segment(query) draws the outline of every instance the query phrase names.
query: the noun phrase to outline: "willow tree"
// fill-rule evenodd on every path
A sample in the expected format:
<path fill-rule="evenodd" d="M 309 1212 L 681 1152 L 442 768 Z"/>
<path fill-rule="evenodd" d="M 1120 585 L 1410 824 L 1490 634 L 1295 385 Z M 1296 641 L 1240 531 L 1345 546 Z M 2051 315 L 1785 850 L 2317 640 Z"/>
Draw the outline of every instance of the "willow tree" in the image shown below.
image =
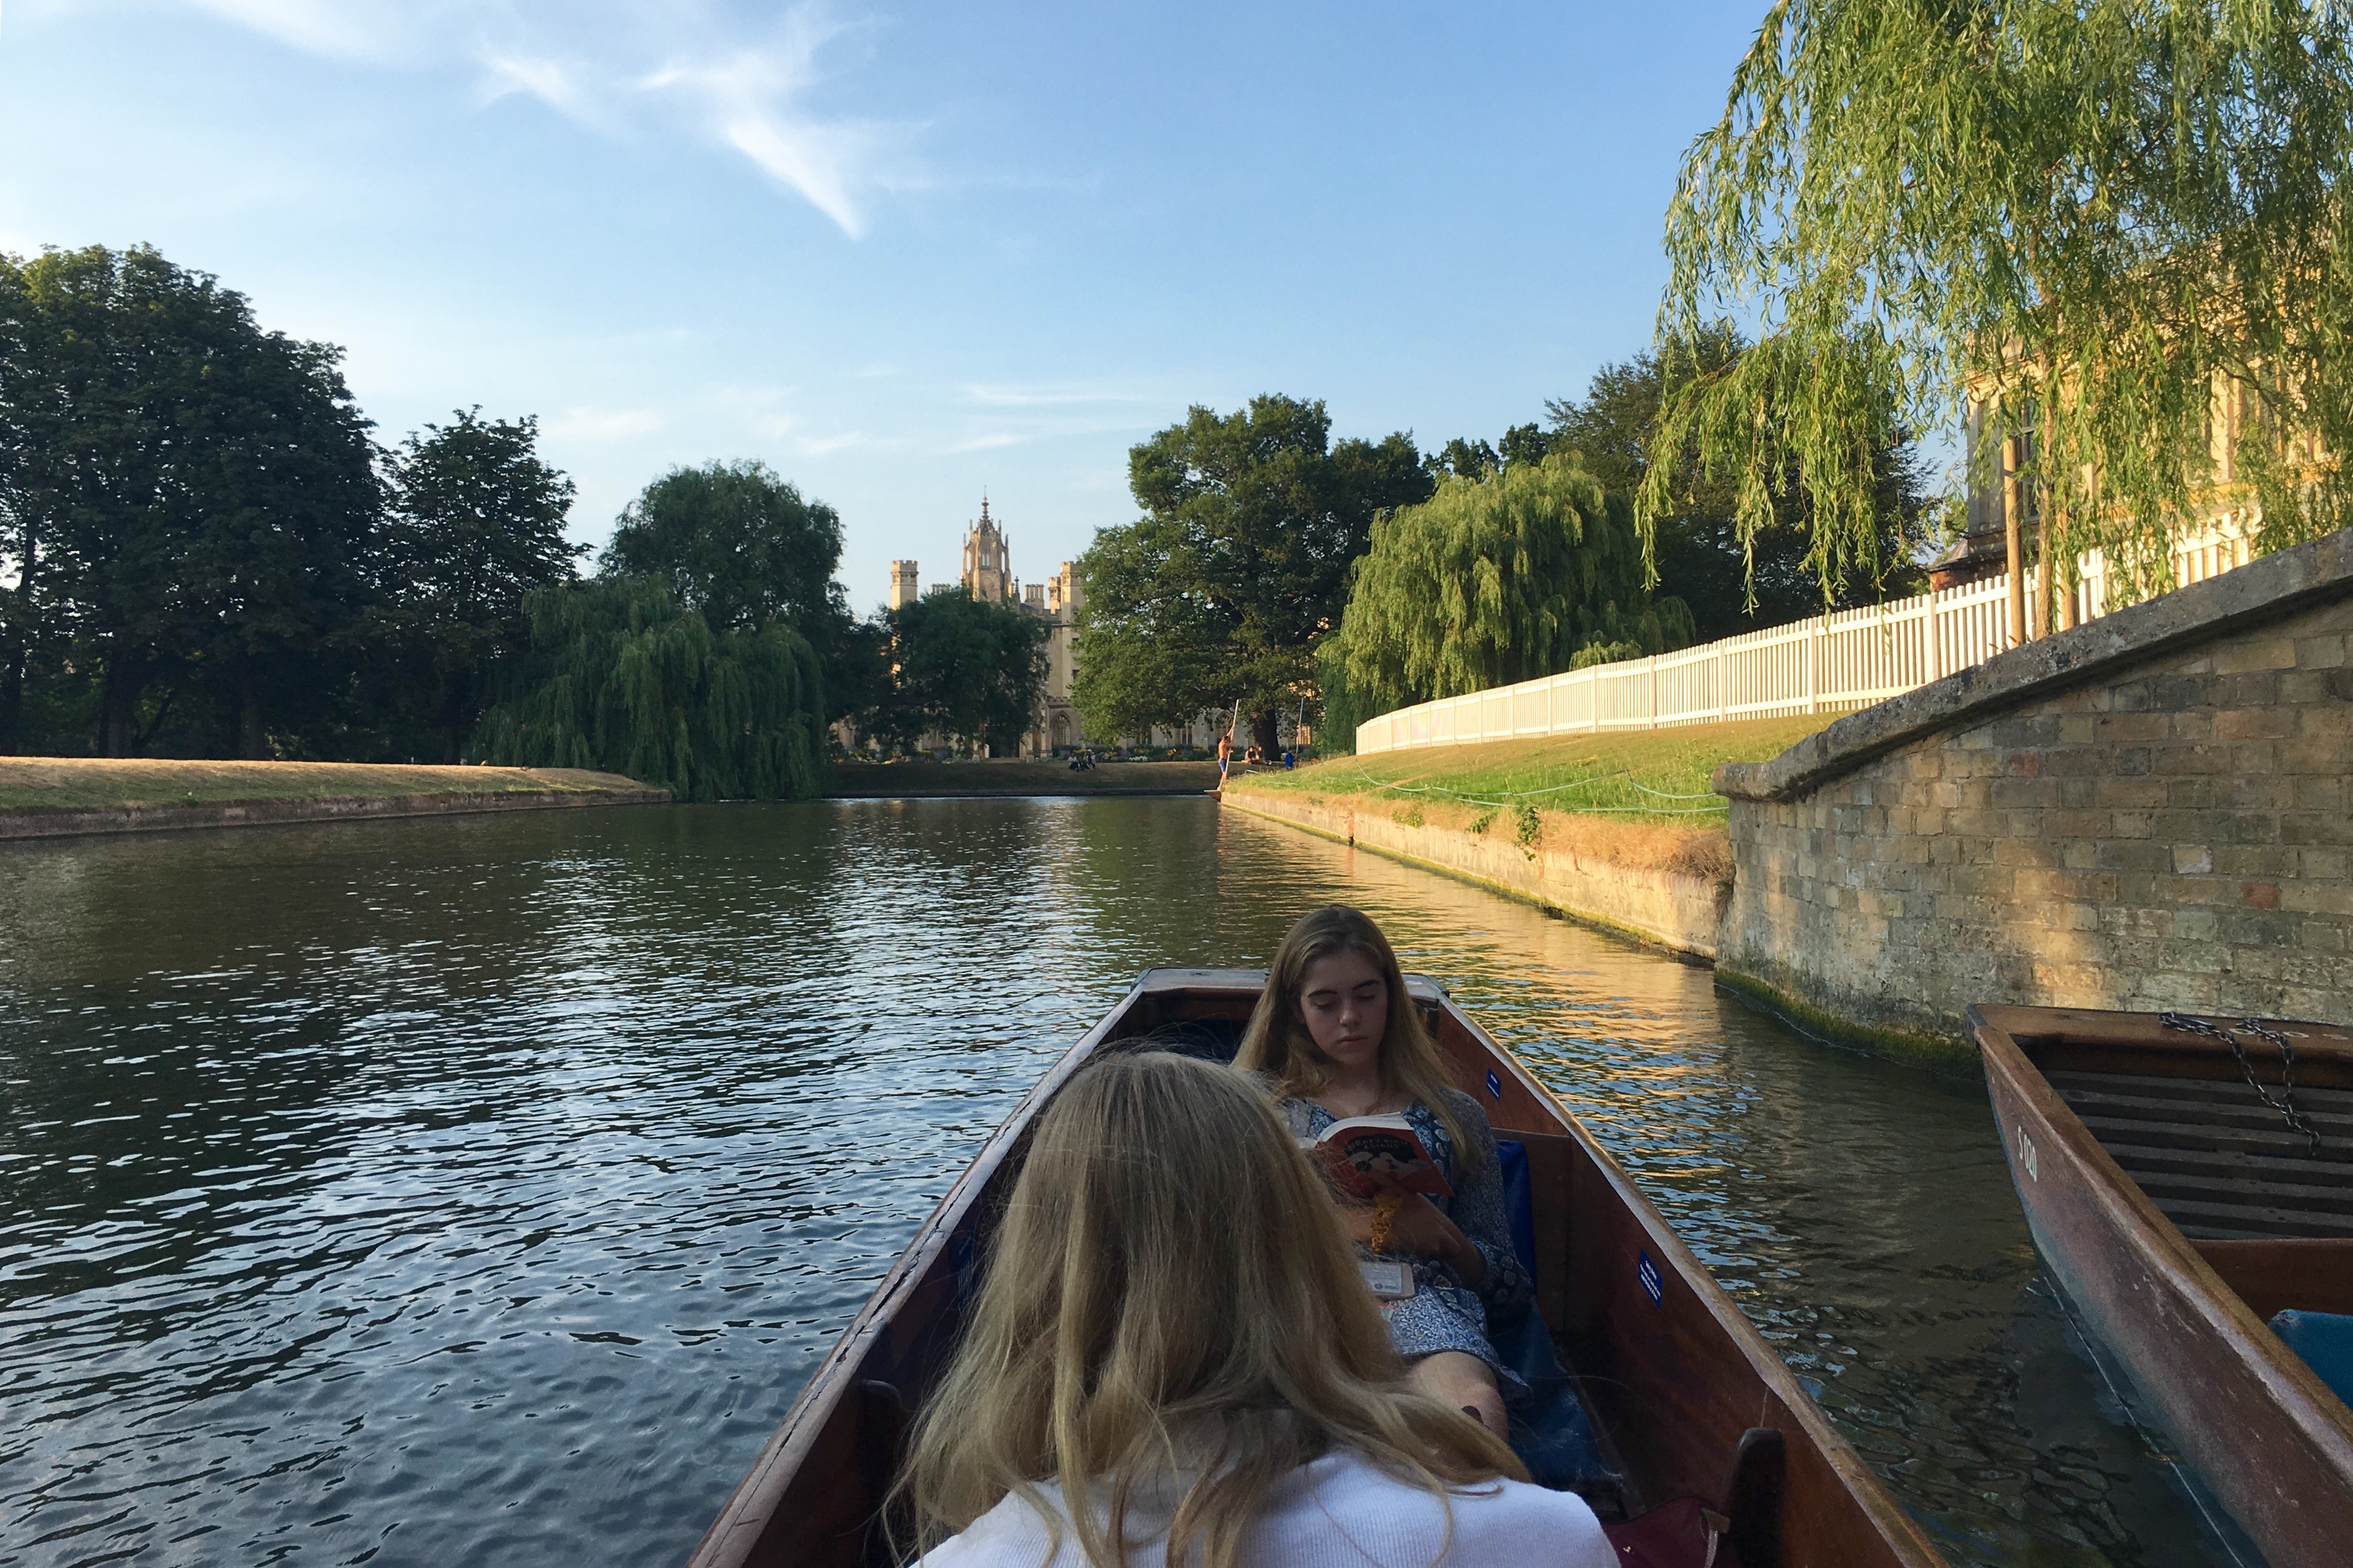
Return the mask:
<path fill-rule="evenodd" d="M 660 579 L 609 577 L 535 591 L 524 601 L 532 641 L 510 697 L 485 714 L 473 749 L 480 760 L 510 765 L 586 768 L 617 773 L 670 790 L 681 800 L 807 797 L 818 788 L 824 749 L 824 701 L 818 659 L 805 637 L 783 624 L 714 631 L 701 614 L 681 608 Z"/>
<path fill-rule="evenodd" d="M 1794 482 L 1810 496 L 1808 562 L 1829 595 L 1852 569 L 1879 570 L 1873 459 L 1896 426 L 1956 431 L 1975 407 L 2025 458 L 2017 477 L 2036 492 L 2046 562 L 2102 547 L 2128 596 L 2170 586 L 2169 535 L 2207 487 L 2228 479 L 2262 506 L 2262 549 L 2345 524 L 2348 482 L 2337 458 L 2353 442 L 2352 226 L 2342 187 L 2353 145 L 2353 67 L 2345 7 L 2274 0 L 1780 0 L 1736 70 L 1723 119 L 1689 150 L 1665 228 L 1672 277 L 1660 314 L 1661 342 L 1694 342 L 1726 314 L 1752 321 L 1759 341 L 1725 368 L 1687 380 L 1662 408 L 1657 440 L 1734 484 L 1744 543 L 1772 523 L 1775 496 Z M 1658 466 L 1637 501 L 1644 535 L 1672 503 Z M 2232 468 L 2218 470 L 2217 414 L 2237 431 Z"/>
<path fill-rule="evenodd" d="M 1691 616 L 1679 599 L 1651 600 L 1644 585 L 1642 555 L 1624 498 L 1608 493 L 1572 454 L 1555 453 L 1537 463 L 1510 463 L 1485 479 L 1441 478 L 1431 500 L 1385 514 L 1374 522 L 1369 552 L 1356 567 L 1340 635 L 1340 664 L 1350 702 L 1360 715 L 1554 673 L 1576 663 L 1657 652 L 1688 639 Z"/>

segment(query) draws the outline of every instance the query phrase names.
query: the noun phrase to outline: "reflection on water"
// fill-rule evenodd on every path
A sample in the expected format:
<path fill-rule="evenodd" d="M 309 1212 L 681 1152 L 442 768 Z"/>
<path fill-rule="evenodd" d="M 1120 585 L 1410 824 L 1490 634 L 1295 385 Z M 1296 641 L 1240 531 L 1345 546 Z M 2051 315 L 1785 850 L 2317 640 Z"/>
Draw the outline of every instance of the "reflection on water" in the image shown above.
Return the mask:
<path fill-rule="evenodd" d="M 0 853 L 0 1564 L 679 1561 L 926 1208 L 1044 1065 L 1152 964 L 1262 963 L 1291 917 L 1316 900 L 1356 901 L 1588 1118 L 1957 1563 L 2189 1564 L 2215 1561 L 2137 1436 L 2111 1417 L 2041 1281 L 1979 1092 L 1810 1045 L 1716 994 L 1708 975 L 1441 879 L 1187 800 L 863 803 L 578 812 L 8 847 Z"/>

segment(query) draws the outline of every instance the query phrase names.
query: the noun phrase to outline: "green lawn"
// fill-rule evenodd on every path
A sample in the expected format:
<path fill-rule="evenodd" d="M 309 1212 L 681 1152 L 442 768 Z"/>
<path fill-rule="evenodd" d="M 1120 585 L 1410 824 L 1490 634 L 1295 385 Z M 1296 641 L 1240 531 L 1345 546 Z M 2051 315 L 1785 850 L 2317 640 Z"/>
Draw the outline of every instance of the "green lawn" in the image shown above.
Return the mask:
<path fill-rule="evenodd" d="M 576 770 L 348 763 L 18 757 L 0 759 L 0 811 L 51 812 L 290 800 L 364 799 L 438 794 L 600 793 L 645 787 L 618 775 Z"/>
<path fill-rule="evenodd" d="M 1288 773 L 1256 773 L 1230 787 L 1247 790 L 1295 791 L 1409 802 L 1505 807 L 1531 805 L 1547 812 L 1604 816 L 1620 820 L 1687 821 L 1724 816 L 1726 803 L 1709 787 L 1714 768 L 1723 762 L 1767 760 L 1838 717 L 1827 714 L 1657 730 L 1404 750 L 1322 761 Z"/>

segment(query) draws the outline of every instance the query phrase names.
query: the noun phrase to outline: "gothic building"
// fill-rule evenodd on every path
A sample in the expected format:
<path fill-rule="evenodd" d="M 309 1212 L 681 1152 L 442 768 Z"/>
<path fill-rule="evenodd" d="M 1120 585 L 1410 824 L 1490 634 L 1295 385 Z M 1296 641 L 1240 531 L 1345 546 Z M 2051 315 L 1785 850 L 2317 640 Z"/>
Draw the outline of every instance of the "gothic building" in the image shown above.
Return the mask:
<path fill-rule="evenodd" d="M 1070 695 L 1076 670 L 1076 617 L 1083 595 L 1073 562 L 1063 562 L 1055 574 L 1044 582 L 1024 584 L 1012 574 L 1009 542 L 984 496 L 980 517 L 969 526 L 961 554 L 960 585 L 977 601 L 1009 604 L 1048 623 L 1048 676 L 1040 710 L 1022 741 L 1022 755 L 1038 756 L 1087 743 Z M 918 562 L 892 561 L 889 605 L 894 608 L 917 597 Z M 951 585 L 933 584 L 933 592 Z"/>

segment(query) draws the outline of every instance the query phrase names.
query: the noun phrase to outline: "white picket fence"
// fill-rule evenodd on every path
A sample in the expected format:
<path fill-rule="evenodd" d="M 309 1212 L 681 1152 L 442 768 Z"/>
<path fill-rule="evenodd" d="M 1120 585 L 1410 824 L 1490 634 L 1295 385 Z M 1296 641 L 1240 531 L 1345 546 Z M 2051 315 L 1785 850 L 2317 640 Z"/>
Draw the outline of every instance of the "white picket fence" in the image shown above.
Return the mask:
<path fill-rule="evenodd" d="M 1852 710 L 1890 699 L 1989 658 L 2010 645 L 2008 584 L 1999 578 L 1742 635 L 1679 651 L 1567 672 L 1398 710 L 1358 725 L 1355 742 L 1359 755 L 1398 749 Z M 2186 586 L 2249 560 L 2247 534 L 2227 516 L 2183 541 L 2175 554 L 2176 579 Z M 2107 609 L 2105 565 L 2095 552 L 2080 563 L 2078 618 L 2094 617 Z"/>

